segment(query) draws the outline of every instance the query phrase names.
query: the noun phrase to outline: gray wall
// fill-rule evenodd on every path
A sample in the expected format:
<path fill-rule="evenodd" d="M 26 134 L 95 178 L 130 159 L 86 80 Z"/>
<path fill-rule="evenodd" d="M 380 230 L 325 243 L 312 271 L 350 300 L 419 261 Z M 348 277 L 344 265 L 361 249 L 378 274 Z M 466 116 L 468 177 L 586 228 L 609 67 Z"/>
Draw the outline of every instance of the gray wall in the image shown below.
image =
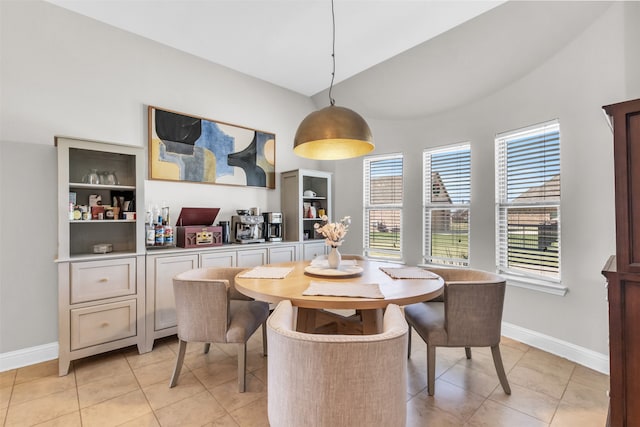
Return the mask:
<path fill-rule="evenodd" d="M 422 186 L 421 161 L 423 148 L 470 141 L 472 146 L 471 267 L 491 270 L 495 269 L 494 138 L 496 133 L 559 118 L 561 128 L 562 196 L 561 216 L 562 260 L 562 278 L 569 291 L 564 297 L 513 287 L 508 288 L 503 321 L 604 354 L 608 354 L 608 324 L 604 282 L 600 271 L 609 255 L 615 253 L 613 181 L 612 134 L 605 122 L 600 106 L 640 96 L 637 71 L 632 78 L 627 74 L 637 69 L 639 55 L 637 31 L 625 30 L 625 24 L 640 22 L 637 4 L 614 3 L 581 33 L 538 66 L 512 83 L 477 101 L 441 114 L 405 121 L 370 121 L 379 154 L 401 152 L 405 154 L 405 192 L 411 197 L 405 197 L 404 220 L 405 228 L 403 249 L 408 264 L 422 263 L 421 196 Z M 335 182 L 350 185 L 336 185 L 336 214 L 359 217 L 362 210 L 362 159 L 342 161 L 335 169 Z M 345 252 L 360 252 L 362 239 L 361 224 L 355 224 L 343 248 Z"/>
<path fill-rule="evenodd" d="M 0 197 L 2 201 L 0 226 L 0 354 L 57 341 L 57 271 L 54 262 L 57 250 L 56 209 L 56 168 L 54 135 L 62 135 L 145 147 L 147 142 L 146 104 L 276 133 L 276 172 L 302 167 L 317 168 L 318 163 L 304 161 L 294 156 L 290 148 L 297 125 L 314 107 L 308 98 L 124 32 L 44 2 L 2 0 L 0 4 L 1 53 L 0 78 L 2 93 L 0 100 Z M 174 219 L 181 206 L 217 206 L 222 208 L 219 219 L 228 218 L 235 208 L 259 206 L 266 210 L 279 208 L 279 190 L 147 181 L 145 185 L 146 200 L 152 202 L 170 201 Z"/>

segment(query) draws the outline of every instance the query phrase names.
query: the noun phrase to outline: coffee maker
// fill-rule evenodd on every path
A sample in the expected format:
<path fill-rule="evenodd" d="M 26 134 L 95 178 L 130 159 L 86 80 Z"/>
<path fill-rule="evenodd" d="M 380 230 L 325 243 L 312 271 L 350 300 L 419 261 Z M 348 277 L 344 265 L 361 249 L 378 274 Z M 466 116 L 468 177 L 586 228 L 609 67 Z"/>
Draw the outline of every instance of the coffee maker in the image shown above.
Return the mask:
<path fill-rule="evenodd" d="M 282 213 L 278 212 L 268 212 L 264 213 L 263 212 L 264 222 L 263 236 L 266 241 L 278 242 L 283 240 L 283 217 Z"/>
<path fill-rule="evenodd" d="M 261 215 L 237 215 L 232 216 L 231 233 L 231 238 L 232 242 L 241 243 L 255 243 L 266 242 L 263 236 L 264 232 L 264 217 Z"/>

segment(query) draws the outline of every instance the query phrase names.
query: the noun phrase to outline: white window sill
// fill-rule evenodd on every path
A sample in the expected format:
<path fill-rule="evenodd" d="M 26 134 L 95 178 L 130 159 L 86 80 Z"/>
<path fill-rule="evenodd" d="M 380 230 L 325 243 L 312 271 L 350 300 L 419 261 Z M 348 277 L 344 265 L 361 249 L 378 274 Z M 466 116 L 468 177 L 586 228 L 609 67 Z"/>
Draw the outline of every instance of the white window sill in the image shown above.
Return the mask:
<path fill-rule="evenodd" d="M 509 273 L 498 273 L 507 280 L 507 285 L 551 294 L 561 296 L 565 296 L 568 291 L 568 287 L 560 285 L 562 284 L 542 280 L 538 280 L 526 277 L 507 274 Z"/>

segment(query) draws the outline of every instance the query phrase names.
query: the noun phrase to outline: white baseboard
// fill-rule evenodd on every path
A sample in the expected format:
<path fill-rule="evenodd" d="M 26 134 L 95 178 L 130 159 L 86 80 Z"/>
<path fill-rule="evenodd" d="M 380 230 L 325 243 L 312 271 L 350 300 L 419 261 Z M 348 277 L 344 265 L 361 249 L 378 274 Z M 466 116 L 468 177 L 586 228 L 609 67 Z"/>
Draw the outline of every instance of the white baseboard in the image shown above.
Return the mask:
<path fill-rule="evenodd" d="M 58 358 L 58 342 L 46 344 L 32 347 L 4 353 L 0 354 L 0 372 L 18 368 L 51 360 Z"/>
<path fill-rule="evenodd" d="M 531 346 L 567 359 L 574 362 L 605 374 L 609 374 L 609 356 L 576 345 L 562 340 L 511 324 L 504 322 L 502 324 L 502 335 Z"/>

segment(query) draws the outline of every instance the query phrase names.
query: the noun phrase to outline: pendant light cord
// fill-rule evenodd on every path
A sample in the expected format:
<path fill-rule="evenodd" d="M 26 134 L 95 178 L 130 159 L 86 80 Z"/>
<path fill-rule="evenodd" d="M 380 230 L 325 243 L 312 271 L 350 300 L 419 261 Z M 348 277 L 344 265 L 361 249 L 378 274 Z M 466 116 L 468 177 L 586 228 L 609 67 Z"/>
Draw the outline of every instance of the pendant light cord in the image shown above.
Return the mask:
<path fill-rule="evenodd" d="M 330 105 L 333 106 L 335 105 L 335 100 L 332 96 L 332 90 L 334 82 L 335 76 L 335 19 L 334 4 L 334 0 L 331 0 L 332 25 L 332 64 L 332 74 L 329 92 Z"/>

